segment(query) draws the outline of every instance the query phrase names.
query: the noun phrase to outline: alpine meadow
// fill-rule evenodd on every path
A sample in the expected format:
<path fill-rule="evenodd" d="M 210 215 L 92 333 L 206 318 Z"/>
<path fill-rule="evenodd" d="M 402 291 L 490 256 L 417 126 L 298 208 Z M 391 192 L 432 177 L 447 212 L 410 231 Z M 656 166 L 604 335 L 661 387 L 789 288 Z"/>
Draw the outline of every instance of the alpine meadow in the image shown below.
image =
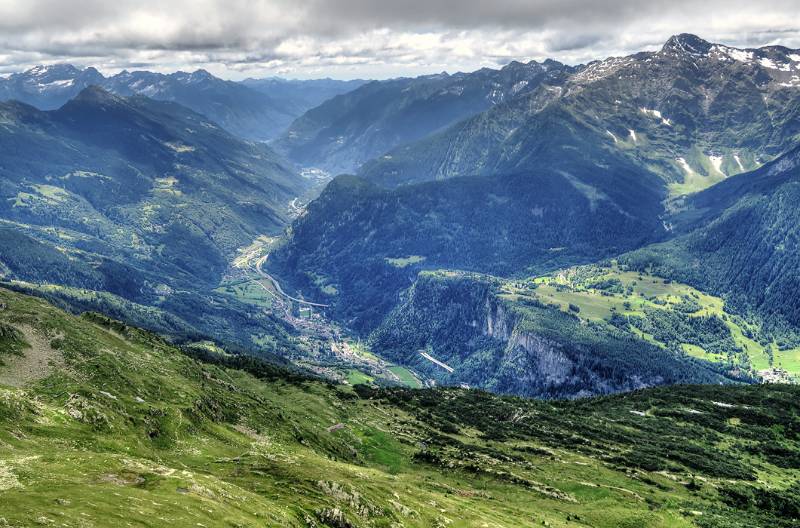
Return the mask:
<path fill-rule="evenodd" d="M 197 528 L 587 528 L 800 528 L 800 24 L 800 4 L 794 1 L 582 0 L 410 0 L 401 3 L 353 0 L 167 0 L 0 0 L 0 528 Z"/>

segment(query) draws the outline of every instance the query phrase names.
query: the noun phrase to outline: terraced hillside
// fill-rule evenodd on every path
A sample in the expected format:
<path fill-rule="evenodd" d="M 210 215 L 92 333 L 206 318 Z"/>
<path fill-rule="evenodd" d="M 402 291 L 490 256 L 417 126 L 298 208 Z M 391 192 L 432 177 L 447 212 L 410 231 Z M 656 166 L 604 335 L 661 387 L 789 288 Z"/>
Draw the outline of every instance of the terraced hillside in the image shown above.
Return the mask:
<path fill-rule="evenodd" d="M 0 290 L 0 523 L 6 526 L 103 526 L 116 525 L 344 527 L 390 526 L 471 528 L 476 527 L 570 526 L 705 527 L 797 526 L 800 428 L 798 388 L 790 386 L 717 386 L 664 388 L 593 400 L 549 402 L 504 398 L 465 389 L 422 390 L 335 386 L 239 357 L 209 353 L 200 362 L 150 334 L 97 315 L 71 316 L 37 299 Z"/>

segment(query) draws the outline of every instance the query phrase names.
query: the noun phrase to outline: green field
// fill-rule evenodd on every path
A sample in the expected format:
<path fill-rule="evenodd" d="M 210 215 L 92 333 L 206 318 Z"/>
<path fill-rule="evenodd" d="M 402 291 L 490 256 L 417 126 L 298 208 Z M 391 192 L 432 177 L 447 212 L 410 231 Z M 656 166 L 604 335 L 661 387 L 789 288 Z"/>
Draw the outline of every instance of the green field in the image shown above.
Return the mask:
<path fill-rule="evenodd" d="M 268 280 L 246 279 L 223 284 L 215 290 L 220 293 L 224 293 L 235 297 L 240 301 L 266 308 L 272 307 L 275 297 L 271 283 Z"/>
<path fill-rule="evenodd" d="M 373 382 L 374 378 L 358 370 L 354 369 L 350 369 L 346 371 L 346 380 L 350 385 L 363 384 L 369 384 Z"/>
<path fill-rule="evenodd" d="M 416 376 L 411 371 L 404 367 L 397 365 L 390 365 L 386 370 L 390 371 L 400 382 L 403 385 L 410 388 L 421 388 L 422 384 Z M 358 341 L 350 341 L 348 344 L 352 352 L 364 359 L 372 362 L 383 363 L 383 361 L 370 351 L 369 347 L 364 342 Z M 371 384 L 377 381 L 375 378 L 360 371 L 355 369 L 350 369 L 345 373 L 348 384 L 355 385 L 360 383 L 365 384 Z M 384 374 L 386 380 L 397 383 L 390 376 Z"/>
<path fill-rule="evenodd" d="M 401 366 L 392 366 L 388 368 L 392 373 L 396 375 L 405 386 L 412 388 L 421 388 L 422 385 L 418 378 L 410 371 L 406 368 Z"/>

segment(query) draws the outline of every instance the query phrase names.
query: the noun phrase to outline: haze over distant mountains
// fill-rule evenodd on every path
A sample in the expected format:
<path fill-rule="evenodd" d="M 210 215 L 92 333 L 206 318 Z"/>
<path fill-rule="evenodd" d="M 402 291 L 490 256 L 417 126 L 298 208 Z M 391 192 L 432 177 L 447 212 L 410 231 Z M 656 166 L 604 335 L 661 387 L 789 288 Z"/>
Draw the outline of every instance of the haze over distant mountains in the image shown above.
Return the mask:
<path fill-rule="evenodd" d="M 541 84 L 557 84 L 578 69 L 549 60 L 541 64 L 534 61 L 524 64 L 515 61 L 498 70 L 486 68 L 470 73 L 443 74 L 372 82 L 312 109 L 296 120 L 276 144 L 277 148 L 298 164 L 318 167 L 332 173 L 353 172 L 362 164 L 394 148 L 427 136 L 461 120 L 535 90 Z"/>
<path fill-rule="evenodd" d="M 554 61 L 513 63 L 499 69 L 368 82 L 256 80 L 225 82 L 203 71 L 169 74 L 127 71 L 105 79 L 95 70 L 62 66 L 36 69 L 2 80 L 3 95 L 55 110 L 41 111 L 16 101 L 2 104 L 3 194 L 4 274 L 72 306 L 104 308 L 138 324 L 185 339 L 202 336 L 265 354 L 275 352 L 296 358 L 298 304 L 285 321 L 268 309 L 274 296 L 311 301 L 337 329 L 368 340 L 378 355 L 410 367 L 428 380 L 535 396 L 577 396 L 673 382 L 754 380 L 797 344 L 797 305 L 786 292 L 795 281 L 791 212 L 784 204 L 793 197 L 794 150 L 800 142 L 800 51 L 772 46 L 744 51 L 683 34 L 669 39 L 660 50 L 569 66 Z M 674 293 L 640 290 L 632 273 L 643 273 L 645 282 L 676 281 Z M 268 271 L 290 294 L 259 283 Z M 454 372 L 438 369 L 418 351 L 443 359 Z M 698 295 L 706 295 L 690 320 L 678 307 L 690 309 Z M 681 325 L 681 335 L 665 332 L 664 321 Z M 80 288 L 113 297 L 82 298 Z M 308 177 L 352 171 L 329 181 Z M 735 343 L 720 357 L 715 342 Z M 748 236 L 737 235 L 737 221 L 749 226 Z M 232 265 L 245 254 L 249 272 Z M 251 140 L 277 136 L 269 147 Z"/>
<path fill-rule="evenodd" d="M 118 95 L 143 95 L 158 100 L 173 101 L 204 115 L 233 133 L 252 140 L 269 140 L 281 133 L 299 115 L 329 98 L 358 86 L 363 81 L 339 81 L 327 79 L 308 81 L 297 81 L 274 78 L 258 80 L 250 79 L 240 83 L 220 79 L 203 70 L 165 74 L 142 71 L 125 71 L 107 78 L 94 68 L 79 69 L 67 63 L 48 66 L 41 66 L 0 79 L 0 100 L 19 100 L 43 110 L 57 109 L 88 86 L 96 85 Z"/>

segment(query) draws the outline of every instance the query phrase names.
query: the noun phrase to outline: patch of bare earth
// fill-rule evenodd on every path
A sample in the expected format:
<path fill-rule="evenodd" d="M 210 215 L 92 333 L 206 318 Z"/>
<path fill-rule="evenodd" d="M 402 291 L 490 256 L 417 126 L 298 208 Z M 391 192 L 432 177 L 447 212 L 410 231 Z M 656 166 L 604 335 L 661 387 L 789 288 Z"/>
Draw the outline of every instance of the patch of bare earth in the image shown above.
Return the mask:
<path fill-rule="evenodd" d="M 44 378 L 51 374 L 54 370 L 65 367 L 65 363 L 61 352 L 55 349 L 50 345 L 51 339 L 29 326 L 22 326 L 18 328 L 24 336 L 25 340 L 30 346 L 24 350 L 22 356 L 5 356 L 3 360 L 5 364 L 0 367 L 0 384 L 16 387 L 21 387 Z"/>

